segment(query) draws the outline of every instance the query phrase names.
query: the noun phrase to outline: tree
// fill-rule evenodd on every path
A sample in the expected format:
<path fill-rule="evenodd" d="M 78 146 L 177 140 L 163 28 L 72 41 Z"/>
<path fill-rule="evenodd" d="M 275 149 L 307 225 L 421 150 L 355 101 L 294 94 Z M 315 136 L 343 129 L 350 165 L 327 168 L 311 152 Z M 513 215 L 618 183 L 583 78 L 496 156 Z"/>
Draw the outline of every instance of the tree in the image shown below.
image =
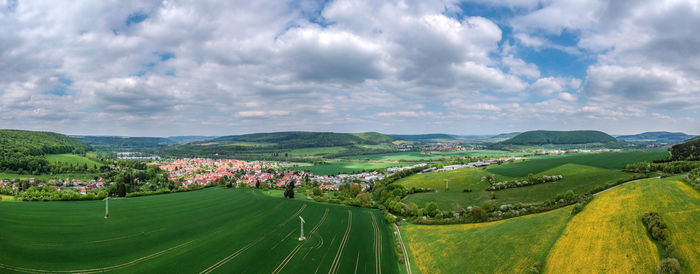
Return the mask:
<path fill-rule="evenodd" d="M 485 210 L 480 207 L 476 206 L 474 206 L 471 211 L 471 216 L 475 219 L 481 221 L 486 221 L 488 218 L 488 214 Z"/>
<path fill-rule="evenodd" d="M 680 265 L 677 259 L 673 258 L 666 258 L 661 261 L 657 269 L 657 273 L 660 274 L 672 274 L 679 273 L 680 271 Z"/>
<path fill-rule="evenodd" d="M 117 196 L 121 197 L 125 197 L 126 195 L 126 188 L 124 183 L 119 183 L 117 187 Z"/>
<path fill-rule="evenodd" d="M 292 199 L 294 198 L 294 183 L 295 182 L 292 181 L 288 182 L 285 188 L 284 197 Z"/>
<path fill-rule="evenodd" d="M 430 216 L 433 217 L 436 215 L 438 206 L 436 202 L 427 202 L 425 208 L 425 213 Z"/>

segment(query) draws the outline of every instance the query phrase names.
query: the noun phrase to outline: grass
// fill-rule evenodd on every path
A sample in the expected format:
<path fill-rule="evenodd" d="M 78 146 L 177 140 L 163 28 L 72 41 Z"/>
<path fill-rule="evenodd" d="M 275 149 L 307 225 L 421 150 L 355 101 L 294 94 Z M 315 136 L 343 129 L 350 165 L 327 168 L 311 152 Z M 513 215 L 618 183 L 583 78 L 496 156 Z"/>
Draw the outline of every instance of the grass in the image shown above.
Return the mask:
<path fill-rule="evenodd" d="M 430 154 L 442 156 L 461 156 L 482 157 L 514 157 L 528 155 L 528 153 L 520 152 L 514 152 L 498 150 L 468 150 L 464 151 L 430 151 Z"/>
<path fill-rule="evenodd" d="M 545 156 L 509 164 L 491 167 L 489 171 L 498 175 L 510 177 L 525 177 L 530 173 L 536 174 L 561 165 L 569 163 L 592 166 L 607 169 L 614 169 L 621 170 L 625 168 L 627 164 L 660 159 L 664 159 L 668 157 L 668 152 L 662 152 L 634 151 L 632 152 L 618 152 L 596 153 L 580 153 L 551 156 Z"/>
<path fill-rule="evenodd" d="M 700 272 L 700 259 L 697 255 L 700 251 L 700 240 L 697 236 L 697 229 L 700 225 L 700 194 L 674 177 L 662 179 L 649 179 L 629 184 L 613 189 L 598 196 L 580 213 L 569 222 L 566 229 L 551 251 L 546 261 L 545 271 L 549 273 L 580 273 L 603 272 L 609 273 L 626 272 L 633 273 L 654 272 L 659 262 L 659 252 L 647 233 L 641 219 L 642 213 L 654 211 L 658 212 L 667 225 L 671 241 L 678 249 L 683 270 L 688 273 Z"/>
<path fill-rule="evenodd" d="M 317 175 L 333 175 L 351 173 L 358 173 L 363 171 L 367 171 L 392 167 L 412 165 L 409 163 L 394 163 L 372 162 L 348 161 L 332 161 L 327 164 L 315 165 L 311 166 L 291 167 L 291 169 L 309 171 Z"/>
<path fill-rule="evenodd" d="M 357 160 L 382 161 L 411 161 L 432 160 L 442 158 L 441 156 L 437 156 L 424 154 L 416 151 L 407 151 L 405 152 L 397 152 L 377 154 L 360 155 L 348 157 L 348 159 Z"/>
<path fill-rule="evenodd" d="M 430 201 L 437 202 L 440 209 L 451 210 L 458 206 L 465 208 L 469 206 L 481 205 L 485 202 L 490 202 L 495 204 L 539 202 L 552 199 L 559 194 L 572 190 L 576 193 L 586 193 L 597 187 L 623 179 L 631 178 L 632 174 L 619 171 L 575 164 L 564 164 L 537 174 L 538 176 L 549 175 L 563 175 L 563 179 L 557 182 L 508 189 L 493 192 L 497 198 L 492 200 L 491 191 L 485 191 L 489 184 L 480 181 L 481 177 L 489 174 L 490 169 L 485 170 L 474 168 L 435 173 L 420 174 L 401 179 L 397 183 L 401 184 L 408 188 L 413 187 L 430 187 L 438 190 L 438 192 L 421 193 L 409 195 L 404 202 L 413 202 L 421 206 Z M 496 174 L 497 181 L 510 180 L 516 179 Z M 445 178 L 449 179 L 450 191 L 444 191 Z M 473 191 L 464 193 L 463 189 L 470 189 Z"/>
<path fill-rule="evenodd" d="M 547 212 L 490 223 L 454 225 L 406 225 L 400 227 L 405 241 L 412 254 L 411 259 L 422 273 L 524 273 L 537 262 L 543 261 L 549 249 L 556 240 L 570 218 L 570 207 Z"/>
<path fill-rule="evenodd" d="M 104 219 L 104 201 L 58 202 L 28 202 L 0 203 L 0 272 L 15 270 L 47 272 L 58 271 L 112 270 L 117 272 L 132 273 L 198 272 L 241 273 L 247 272 L 268 273 L 278 270 L 295 273 L 325 272 L 334 269 L 341 273 L 361 273 L 374 272 L 378 261 L 383 273 L 398 273 L 393 244 L 393 235 L 378 211 L 358 208 L 268 197 L 257 190 L 210 188 L 200 191 L 110 200 L 110 219 Z M 299 224 L 298 215 L 307 220 L 304 227 L 307 240 L 298 242 Z M 372 244 L 381 237 L 380 245 Z"/>
<path fill-rule="evenodd" d="M 76 165 L 81 165 L 86 164 L 90 167 L 95 166 L 100 167 L 103 165 L 100 163 L 92 160 L 86 157 L 78 155 L 72 154 L 50 154 L 45 156 L 50 163 L 59 162 Z"/>
<path fill-rule="evenodd" d="M 53 179 L 73 179 L 88 180 L 93 179 L 100 176 L 99 174 L 85 173 L 77 173 L 55 174 L 41 174 L 37 175 L 27 174 L 5 173 L 0 173 L 0 179 L 6 179 L 10 180 L 15 179 L 22 179 L 35 178 L 39 180 L 46 181 Z"/>
<path fill-rule="evenodd" d="M 307 148 L 295 149 L 288 152 L 290 155 L 297 156 L 312 156 L 329 154 L 338 153 L 348 150 L 346 147 L 335 146 L 337 147 L 325 147 L 311 148 Z"/>

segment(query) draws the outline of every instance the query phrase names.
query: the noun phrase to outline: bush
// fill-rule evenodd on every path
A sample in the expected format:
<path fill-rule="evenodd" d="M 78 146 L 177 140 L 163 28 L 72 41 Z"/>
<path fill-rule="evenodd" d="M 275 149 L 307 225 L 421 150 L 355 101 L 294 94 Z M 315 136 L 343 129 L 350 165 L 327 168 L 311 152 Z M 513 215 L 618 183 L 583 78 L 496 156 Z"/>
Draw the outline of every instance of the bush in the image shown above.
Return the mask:
<path fill-rule="evenodd" d="M 427 215 L 432 217 L 436 216 L 438 209 L 437 203 L 433 202 L 427 202 L 424 211 Z"/>
<path fill-rule="evenodd" d="M 661 261 L 657 269 L 657 274 L 672 274 L 679 273 L 680 271 L 680 265 L 677 259 L 673 258 L 666 258 Z"/>
<path fill-rule="evenodd" d="M 541 265 L 538 261 L 538 263 L 535 263 L 528 271 L 528 273 L 536 274 L 541 272 Z"/>
<path fill-rule="evenodd" d="M 486 221 L 488 218 L 488 212 L 483 209 L 480 207 L 477 206 L 473 207 L 470 214 L 475 220 L 482 221 Z"/>
<path fill-rule="evenodd" d="M 576 203 L 572 209 L 571 214 L 571 215 L 575 215 L 583 210 L 584 206 L 580 203 Z"/>
<path fill-rule="evenodd" d="M 490 203 L 486 202 L 484 204 L 483 202 L 481 209 L 485 210 L 487 212 L 493 211 L 494 210 L 494 206 Z"/>

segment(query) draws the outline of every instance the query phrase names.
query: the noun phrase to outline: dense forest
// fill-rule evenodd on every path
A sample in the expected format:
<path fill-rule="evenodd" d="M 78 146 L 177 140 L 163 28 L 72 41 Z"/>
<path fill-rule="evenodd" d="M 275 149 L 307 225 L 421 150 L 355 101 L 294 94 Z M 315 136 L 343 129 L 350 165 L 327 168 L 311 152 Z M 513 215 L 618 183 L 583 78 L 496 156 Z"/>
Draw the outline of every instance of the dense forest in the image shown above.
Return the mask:
<path fill-rule="evenodd" d="M 131 137 L 109 136 L 70 136 L 91 146 L 97 150 L 104 151 L 142 151 L 152 149 L 157 149 L 169 146 L 175 144 L 176 142 L 167 138 L 153 137 Z"/>
<path fill-rule="evenodd" d="M 684 143 L 679 144 L 672 146 L 670 150 L 671 154 L 670 159 L 673 160 L 680 160 L 693 161 L 700 160 L 700 137 L 693 139 Z"/>
<path fill-rule="evenodd" d="M 84 153 L 91 150 L 91 146 L 61 134 L 49 132 L 42 132 L 15 130 L 0 130 L 0 170 L 5 171 L 21 172 L 26 171 L 35 173 L 48 171 L 52 169 L 49 163 L 43 156 L 47 154 L 74 153 Z"/>
<path fill-rule="evenodd" d="M 597 131 L 547 131 L 539 130 L 537 131 L 530 131 L 522 133 L 510 139 L 501 142 L 501 144 L 516 145 L 534 145 L 557 144 L 576 144 L 599 143 L 614 143 L 618 142 L 615 138 L 603 132 Z"/>

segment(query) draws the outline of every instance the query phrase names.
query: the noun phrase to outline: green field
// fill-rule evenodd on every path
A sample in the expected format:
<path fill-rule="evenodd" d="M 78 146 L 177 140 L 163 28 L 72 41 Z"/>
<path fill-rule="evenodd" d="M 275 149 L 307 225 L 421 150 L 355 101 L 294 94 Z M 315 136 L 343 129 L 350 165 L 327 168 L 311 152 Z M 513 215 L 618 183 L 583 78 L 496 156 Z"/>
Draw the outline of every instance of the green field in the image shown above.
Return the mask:
<path fill-rule="evenodd" d="M 360 155 L 348 157 L 348 159 L 357 160 L 382 161 L 411 161 L 432 160 L 442 158 L 441 156 L 437 156 L 424 154 L 416 151 L 408 151 L 406 152 L 399 152 L 376 154 Z"/>
<path fill-rule="evenodd" d="M 488 170 L 494 174 L 511 177 L 524 177 L 531 173 L 536 174 L 561 165 L 569 163 L 597 167 L 607 169 L 614 169 L 621 170 L 625 168 L 627 164 L 668 158 L 668 152 L 658 152 L 634 151 L 632 152 L 617 152 L 595 153 L 580 153 L 559 155 L 543 156 L 511 164 L 492 167 Z"/>
<path fill-rule="evenodd" d="M 110 200 L 110 219 L 104 219 L 104 201 L 58 202 L 26 202 L 0 203 L 0 272 L 41 272 L 64 271 L 89 273 L 107 271 L 130 273 L 280 273 L 360 273 L 377 272 L 377 268 L 386 273 L 398 273 L 392 232 L 378 211 L 359 208 L 269 197 L 256 190 L 210 188 L 199 191 L 133 198 Z M 301 216 L 307 221 L 304 227 L 307 240 L 299 242 L 299 220 L 297 216 Z"/>
<path fill-rule="evenodd" d="M 46 159 L 51 163 L 56 162 L 61 162 L 69 164 L 77 165 L 81 165 L 86 164 L 90 167 L 96 166 L 101 168 L 102 164 L 92 160 L 86 157 L 78 155 L 72 154 L 50 154 L 46 155 Z"/>
<path fill-rule="evenodd" d="M 55 175 L 49 174 L 40 174 L 36 175 L 28 174 L 4 173 L 0 173 L 0 179 L 10 179 L 8 180 L 17 179 L 22 179 L 35 178 L 39 180 L 47 181 L 51 179 L 71 179 L 90 180 L 100 176 L 99 174 L 83 173 L 75 173 L 53 174 Z"/>
<path fill-rule="evenodd" d="M 312 156 L 328 154 L 338 153 L 349 150 L 345 147 L 343 147 L 337 146 L 339 147 L 328 147 L 310 148 L 306 148 L 296 149 L 289 151 L 289 155 L 298 156 Z"/>
<path fill-rule="evenodd" d="M 679 255 L 683 273 L 697 273 L 700 269 L 700 241 L 697 230 L 700 224 L 700 193 L 678 180 L 680 176 L 661 179 L 649 179 L 633 182 L 600 194 L 580 213 L 571 217 L 569 207 L 538 214 L 529 215 L 491 223 L 452 225 L 402 225 L 401 229 L 404 240 L 411 251 L 411 261 L 422 273 L 525 273 L 537 262 L 543 264 L 543 273 L 645 273 L 654 272 L 662 254 L 651 240 L 641 221 L 642 213 L 653 211 L 658 212 L 668 227 L 668 234 Z"/>
<path fill-rule="evenodd" d="M 324 164 L 309 166 L 291 167 L 291 169 L 298 170 L 309 171 L 317 175 L 330 175 L 345 174 L 358 173 L 364 171 L 394 167 L 407 166 L 412 164 L 410 163 L 394 163 L 374 162 L 352 161 L 332 161 L 327 164 Z"/>
<path fill-rule="evenodd" d="M 570 218 L 569 207 L 553 211 L 495 222 L 478 224 L 448 225 L 405 225 L 400 227 L 404 240 L 412 255 L 411 261 L 421 273 L 524 273 L 536 263 L 544 260 L 549 250 L 565 227 L 567 222 Z"/>
<path fill-rule="evenodd" d="M 429 153 L 433 155 L 440 156 L 460 156 L 481 157 L 513 157 L 529 155 L 529 153 L 519 152 L 515 152 L 499 150 L 467 150 L 465 151 L 430 151 Z"/>
<path fill-rule="evenodd" d="M 436 192 L 419 193 L 410 195 L 403 201 L 407 203 L 413 202 L 421 206 L 429 202 L 437 202 L 439 207 L 444 210 L 452 210 L 459 206 L 463 208 L 470 206 L 481 205 L 485 202 L 497 204 L 541 202 L 555 198 L 559 194 L 572 190 L 576 193 L 586 193 L 598 187 L 622 180 L 630 180 L 634 175 L 620 170 L 629 162 L 637 162 L 664 157 L 666 152 L 613 152 L 611 153 L 593 153 L 552 156 L 539 156 L 532 159 L 483 168 L 472 168 L 434 173 L 418 174 L 401 179 L 396 182 L 408 188 L 434 188 Z M 524 179 L 530 172 L 537 176 L 552 175 L 562 175 L 563 179 L 556 182 L 508 189 L 493 192 L 496 198 L 492 199 L 492 191 L 485 191 L 489 184 L 481 181 L 481 177 L 491 174 L 495 175 L 497 181 Z M 449 179 L 450 190 L 445 191 L 445 179 Z M 462 192 L 468 188 L 473 192 Z M 615 162 L 623 160 L 624 165 Z"/>

